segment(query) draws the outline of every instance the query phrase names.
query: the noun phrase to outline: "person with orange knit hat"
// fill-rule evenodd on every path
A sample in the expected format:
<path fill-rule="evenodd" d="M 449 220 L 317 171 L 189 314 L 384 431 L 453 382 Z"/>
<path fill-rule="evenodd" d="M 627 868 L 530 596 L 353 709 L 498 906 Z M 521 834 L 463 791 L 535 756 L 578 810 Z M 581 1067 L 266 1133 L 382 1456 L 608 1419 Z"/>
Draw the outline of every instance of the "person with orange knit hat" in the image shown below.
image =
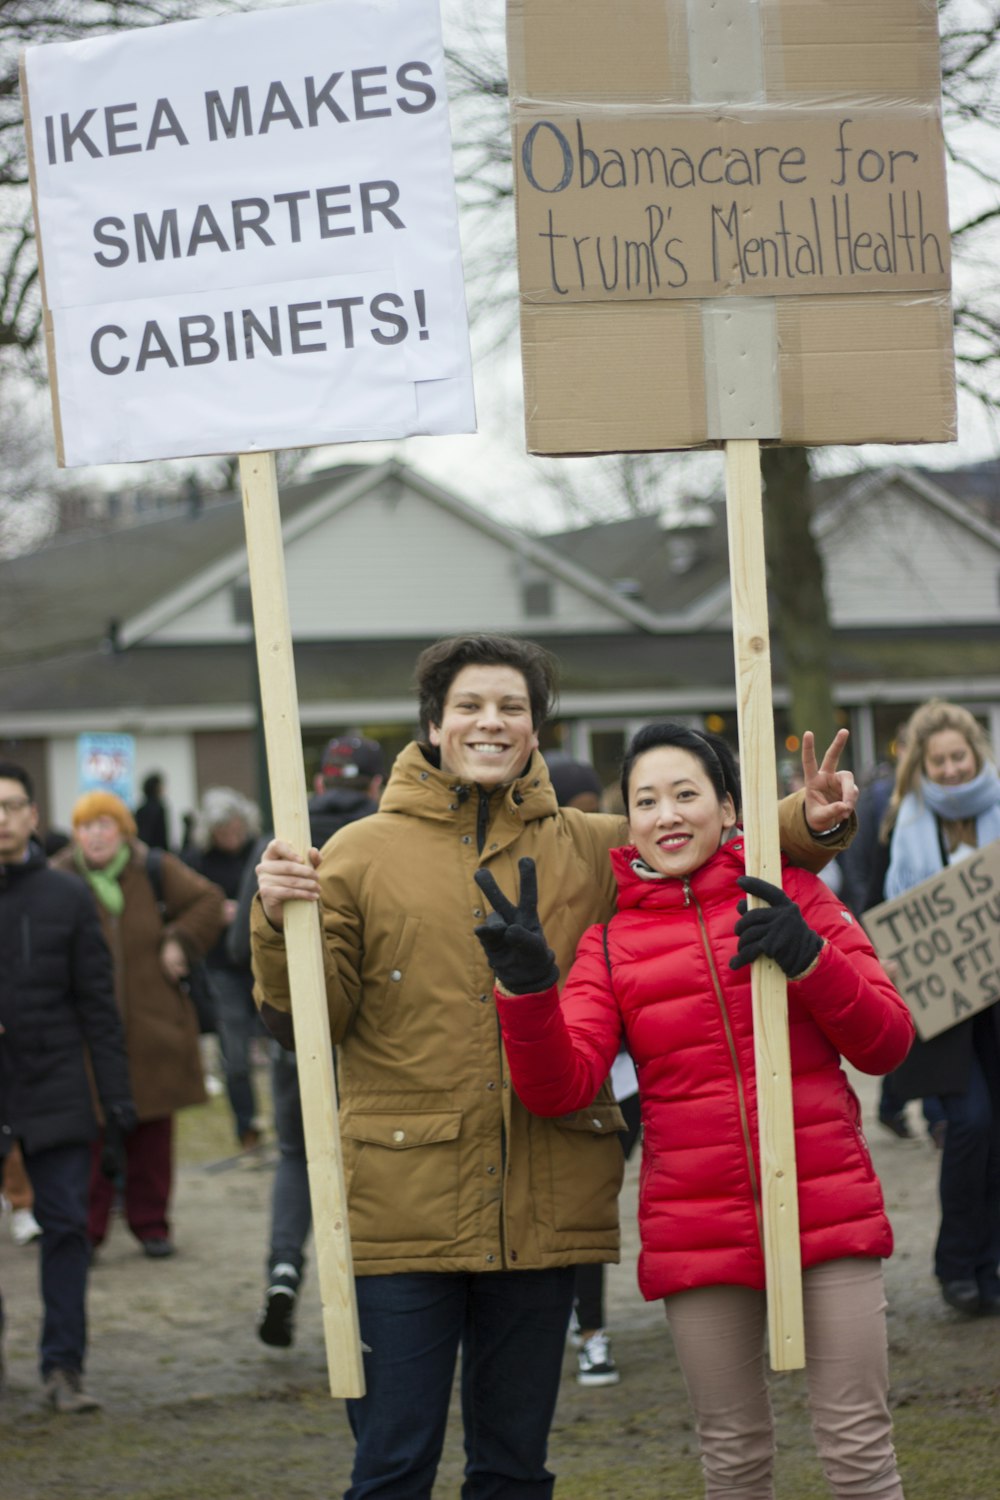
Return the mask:
<path fill-rule="evenodd" d="M 96 899 L 104 934 L 113 955 L 116 996 L 124 1024 L 130 1079 L 139 1124 L 124 1141 L 124 1210 L 128 1225 L 148 1256 L 159 1259 L 174 1253 L 168 1215 L 173 1176 L 173 1114 L 180 1108 L 205 1102 L 197 1015 L 180 982 L 211 946 L 223 927 L 223 892 L 167 852 L 162 853 L 156 888 L 147 869 L 148 849 L 137 837 L 133 814 L 115 794 L 99 790 L 82 794 L 72 809 L 72 844 L 52 862 L 84 876 Z M 99 1170 L 105 1138 L 94 1145 L 87 1233 L 95 1249 L 107 1234 L 115 1187 Z M 114 1122 L 105 1123 L 105 1137 L 114 1131 Z"/>

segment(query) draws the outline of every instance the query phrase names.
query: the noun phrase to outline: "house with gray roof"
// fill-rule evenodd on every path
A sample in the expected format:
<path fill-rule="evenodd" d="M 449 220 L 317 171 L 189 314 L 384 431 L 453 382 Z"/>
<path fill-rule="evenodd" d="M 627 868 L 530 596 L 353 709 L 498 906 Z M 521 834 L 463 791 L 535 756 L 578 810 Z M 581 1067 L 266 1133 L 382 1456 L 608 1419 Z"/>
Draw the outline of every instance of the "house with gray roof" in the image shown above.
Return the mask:
<path fill-rule="evenodd" d="M 556 653 L 562 676 L 560 715 L 546 742 L 593 762 L 610 781 L 626 736 L 653 715 L 719 723 L 735 738 L 736 718 L 725 517 L 720 503 L 702 505 L 677 525 L 654 513 L 535 538 L 499 523 L 462 497 L 399 462 L 339 465 L 283 487 L 280 509 L 307 772 L 332 733 L 357 725 L 395 752 L 416 730 L 411 674 L 417 651 L 443 634 L 492 629 L 530 635 Z M 77 792 L 78 736 L 112 732 L 134 736 L 136 777 L 162 770 L 174 814 L 193 806 L 206 785 L 223 783 L 257 795 L 260 763 L 255 653 L 240 496 L 229 494 L 136 515 L 126 524 L 68 532 L 28 555 L 0 562 L 0 754 L 21 759 L 35 773 L 45 816 L 64 825 Z M 932 693 L 955 697 L 977 712 L 1000 743 L 1000 532 L 981 493 L 969 504 L 939 475 L 892 467 L 857 478 L 821 481 L 815 522 L 834 624 L 834 698 L 852 731 L 856 767 L 872 764 L 909 710 Z M 772 642 L 777 742 L 805 727 L 788 724 L 780 642 Z"/>

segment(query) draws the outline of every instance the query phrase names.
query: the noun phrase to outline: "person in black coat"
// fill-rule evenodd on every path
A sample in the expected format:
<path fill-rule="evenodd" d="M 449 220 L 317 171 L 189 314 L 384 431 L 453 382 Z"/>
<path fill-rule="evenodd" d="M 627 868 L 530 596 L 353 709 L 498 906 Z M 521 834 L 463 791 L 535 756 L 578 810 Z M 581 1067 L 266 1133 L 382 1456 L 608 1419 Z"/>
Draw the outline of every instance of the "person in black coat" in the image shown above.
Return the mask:
<path fill-rule="evenodd" d="M 150 848 L 169 849 L 167 814 L 163 799 L 164 781 L 161 773 L 155 772 L 146 777 L 142 784 L 143 800 L 135 810 L 135 820 L 138 837 Z"/>
<path fill-rule="evenodd" d="M 46 1404 L 59 1413 L 84 1412 L 100 1405 L 82 1386 L 86 1341 L 85 1300 L 90 1251 L 86 1234 L 91 1145 L 99 1132 L 91 1076 L 105 1117 L 109 1176 L 118 1169 L 123 1138 L 135 1125 L 122 1026 L 115 998 L 112 962 L 90 891 L 79 877 L 49 868 L 42 850 L 32 837 L 38 824 L 31 780 L 23 767 L 0 761 L 0 1152 L 18 1140 L 35 1194 L 34 1212 L 42 1228 L 40 1278 L 44 1311 L 40 1344 L 40 1365 Z"/>
<path fill-rule="evenodd" d="M 253 999 L 253 980 L 249 962 L 235 962 L 228 951 L 225 927 L 204 959 L 214 1004 L 215 1022 L 236 1136 L 242 1149 L 249 1150 L 259 1146 L 262 1140 L 253 1075 L 251 1044 L 262 1033 Z M 259 809 L 234 788 L 218 786 L 206 789 L 199 807 L 191 845 L 181 856 L 196 871 L 221 888 L 225 897 L 225 920 L 227 929 L 235 916 L 241 877 L 260 828 Z"/>

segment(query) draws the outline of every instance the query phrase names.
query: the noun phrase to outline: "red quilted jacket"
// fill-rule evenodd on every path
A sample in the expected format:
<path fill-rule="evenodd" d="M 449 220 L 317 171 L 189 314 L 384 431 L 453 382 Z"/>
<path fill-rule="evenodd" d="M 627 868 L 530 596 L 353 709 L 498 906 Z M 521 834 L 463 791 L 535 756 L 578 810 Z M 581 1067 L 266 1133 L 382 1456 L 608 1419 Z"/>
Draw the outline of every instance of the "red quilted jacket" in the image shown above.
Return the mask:
<path fill-rule="evenodd" d="M 688 878 L 642 879 L 633 869 L 634 847 L 611 853 L 619 888 L 618 909 L 608 927 L 609 972 L 600 925 L 586 931 L 560 1000 L 555 988 L 536 996 L 496 997 L 515 1089 L 532 1112 L 553 1117 L 587 1106 L 605 1078 L 624 1037 L 638 1069 L 644 1130 L 639 1212 L 642 1245 L 638 1282 L 647 1301 L 706 1284 L 764 1285 L 757 1119 L 749 968 L 730 970 L 745 845 L 738 835 Z M 818 877 L 785 865 L 783 887 L 826 941 L 812 974 L 788 985 L 802 1268 L 848 1256 L 887 1256 L 893 1239 L 862 1129 L 858 1101 L 840 1065 L 841 1054 L 863 1072 L 883 1075 L 903 1060 L 915 1034 L 909 1011 L 885 975 L 862 929 Z"/>

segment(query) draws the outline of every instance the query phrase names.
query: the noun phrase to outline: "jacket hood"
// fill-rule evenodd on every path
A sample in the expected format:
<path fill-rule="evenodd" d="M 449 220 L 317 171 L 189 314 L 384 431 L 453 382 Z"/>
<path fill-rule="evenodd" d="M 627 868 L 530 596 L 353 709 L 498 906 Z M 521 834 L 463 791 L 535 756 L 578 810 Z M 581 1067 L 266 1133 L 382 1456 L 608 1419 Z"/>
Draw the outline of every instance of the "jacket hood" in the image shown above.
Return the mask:
<path fill-rule="evenodd" d="M 476 783 L 462 783 L 453 774 L 444 772 L 437 763 L 437 756 L 430 746 L 412 741 L 396 758 L 380 804 L 380 811 L 449 821 L 457 809 L 481 790 Z M 553 815 L 559 810 L 545 761 L 536 749 L 523 773 L 511 783 L 488 791 L 489 802 L 510 808 L 525 822 Z"/>
<path fill-rule="evenodd" d="M 741 830 L 719 848 L 705 863 L 686 876 L 645 876 L 633 867 L 641 859 L 634 844 L 615 849 L 609 852 L 618 889 L 618 911 L 640 908 L 651 909 L 670 909 L 686 905 L 689 892 L 702 902 L 721 890 L 731 888 L 735 872 L 744 873 L 745 853 L 744 839 Z"/>
<path fill-rule="evenodd" d="M 11 883 L 47 866 L 48 861 L 43 849 L 35 840 L 31 839 L 28 846 L 28 858 L 16 863 L 0 863 L 0 890 L 4 889 Z"/>

